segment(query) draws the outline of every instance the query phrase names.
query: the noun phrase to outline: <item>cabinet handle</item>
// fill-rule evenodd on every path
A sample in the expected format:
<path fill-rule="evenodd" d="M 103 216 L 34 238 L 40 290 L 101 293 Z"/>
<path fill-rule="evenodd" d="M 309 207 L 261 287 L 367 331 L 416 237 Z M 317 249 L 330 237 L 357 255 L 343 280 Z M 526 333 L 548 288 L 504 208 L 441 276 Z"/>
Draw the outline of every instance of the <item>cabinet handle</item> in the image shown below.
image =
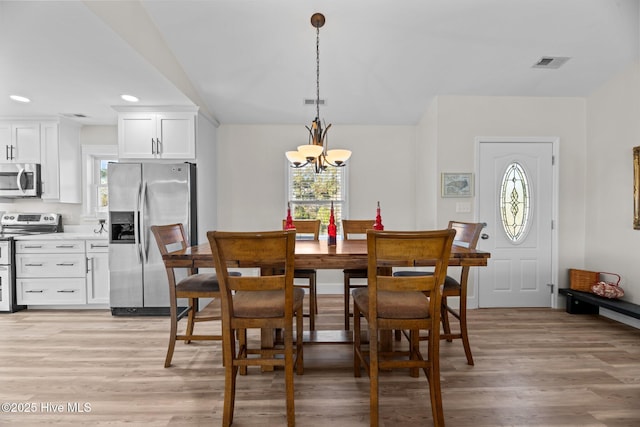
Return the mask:
<path fill-rule="evenodd" d="M 87 257 L 86 260 L 86 273 L 88 274 L 91 270 L 90 268 L 91 258 Z"/>
<path fill-rule="evenodd" d="M 155 154 L 155 141 L 153 137 L 151 140 L 152 155 L 153 154 Z"/>
<path fill-rule="evenodd" d="M 42 245 L 24 245 L 23 248 L 28 249 L 42 248 Z"/>
<path fill-rule="evenodd" d="M 93 242 L 90 246 L 91 249 L 98 248 L 108 248 L 108 245 L 93 244 Z"/>
<path fill-rule="evenodd" d="M 161 153 L 161 149 L 162 143 L 159 138 L 156 138 L 156 154 L 160 155 Z"/>
<path fill-rule="evenodd" d="M 26 290 L 25 293 L 44 293 L 44 290 L 40 289 L 42 290 Z"/>
<path fill-rule="evenodd" d="M 60 266 L 73 266 L 76 264 L 74 263 L 58 263 L 55 265 Z"/>
<path fill-rule="evenodd" d="M 34 263 L 26 263 L 25 266 L 43 266 L 43 264 L 41 263 L 38 264 Z"/>
<path fill-rule="evenodd" d="M 61 293 L 75 293 L 76 291 L 77 290 L 73 290 L 69 289 L 70 290 L 59 290 L 56 292 Z"/>
<path fill-rule="evenodd" d="M 74 245 L 56 245 L 56 248 L 73 248 L 76 246 Z"/>
<path fill-rule="evenodd" d="M 5 150 L 5 154 L 6 160 L 10 160 L 9 153 L 9 145 L 4 146 L 6 147 Z"/>
<path fill-rule="evenodd" d="M 14 150 L 15 147 L 12 144 L 10 148 L 11 154 L 11 160 L 14 160 L 15 159 Z"/>

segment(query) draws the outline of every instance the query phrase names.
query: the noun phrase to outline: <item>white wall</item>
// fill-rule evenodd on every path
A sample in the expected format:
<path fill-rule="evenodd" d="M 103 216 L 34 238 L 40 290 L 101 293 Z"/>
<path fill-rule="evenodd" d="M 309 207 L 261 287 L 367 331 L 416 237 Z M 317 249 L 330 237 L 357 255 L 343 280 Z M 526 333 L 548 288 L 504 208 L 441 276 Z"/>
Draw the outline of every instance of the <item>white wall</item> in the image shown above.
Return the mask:
<path fill-rule="evenodd" d="M 439 193 L 438 163 L 438 99 L 436 98 L 430 105 L 417 127 L 417 135 L 415 149 L 415 155 L 407 155 L 413 158 L 416 172 L 415 198 L 416 202 L 416 229 L 436 229 L 437 206 L 434 202 L 437 198 Z"/>
<path fill-rule="evenodd" d="M 307 143 L 307 131 L 303 125 L 222 125 L 218 130 L 218 228 L 225 230 L 273 230 L 281 228 L 281 222 L 286 214 L 286 173 L 288 165 L 284 153 L 289 150 L 295 150 L 298 145 Z M 385 229 L 414 229 L 416 202 L 414 196 L 416 190 L 414 153 L 416 130 L 414 126 L 356 126 L 334 125 L 329 132 L 329 147 L 351 149 L 353 153 L 348 165 L 349 217 L 354 219 L 375 218 L 377 201 L 381 202 L 381 213 Z M 319 293 L 342 293 L 343 272 L 334 270 L 318 272 Z"/>
<path fill-rule="evenodd" d="M 633 230 L 633 190 L 632 147 L 640 145 L 640 63 L 636 63 L 604 85 L 587 99 L 587 154 L 586 195 L 585 258 L 584 267 L 589 270 L 619 273 L 622 277 L 622 284 L 625 290 L 625 299 L 640 304 L 640 270 L 638 266 L 638 257 L 640 245 L 640 230 Z"/>
<path fill-rule="evenodd" d="M 585 125 L 585 100 L 581 98 L 549 98 L 440 96 L 437 101 L 437 172 L 475 172 L 475 138 L 480 136 L 489 137 L 559 137 L 559 169 L 560 193 L 558 231 L 559 247 L 558 284 L 562 287 L 567 286 L 567 268 L 580 267 L 584 262 L 585 205 L 586 142 Z M 436 227 L 446 227 L 449 220 L 472 221 L 484 221 L 473 212 L 474 198 L 464 200 L 472 203 L 472 213 L 456 213 L 455 206 L 461 199 L 449 198 L 440 198 L 439 193 L 433 201 L 437 206 Z M 471 306 L 475 305 L 476 292 L 470 288 Z M 431 186 L 440 185 L 436 180 Z"/>
<path fill-rule="evenodd" d="M 286 173 L 288 165 L 284 153 L 307 142 L 307 132 L 303 125 L 222 125 L 218 130 L 218 168 L 219 172 L 218 225 L 220 229 L 233 230 L 256 230 L 279 229 L 286 212 Z M 376 202 L 380 200 L 383 223 L 387 229 L 411 229 L 415 227 L 415 174 L 413 157 L 415 141 L 415 126 L 338 126 L 334 125 L 329 132 L 329 147 L 351 149 L 353 153 L 348 165 L 349 218 L 375 218 Z"/>

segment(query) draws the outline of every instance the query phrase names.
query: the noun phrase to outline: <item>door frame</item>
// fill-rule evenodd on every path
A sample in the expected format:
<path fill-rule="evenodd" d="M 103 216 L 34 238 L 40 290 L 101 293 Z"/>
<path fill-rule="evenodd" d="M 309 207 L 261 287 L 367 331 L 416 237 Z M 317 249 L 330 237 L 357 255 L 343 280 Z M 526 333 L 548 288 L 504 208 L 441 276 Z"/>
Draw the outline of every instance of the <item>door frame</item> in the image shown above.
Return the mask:
<path fill-rule="evenodd" d="M 559 151 L 560 137 L 524 137 L 477 137 L 474 139 L 475 161 L 475 167 L 476 175 L 480 169 L 480 145 L 483 143 L 551 143 L 552 145 L 552 207 L 552 217 L 551 244 L 552 256 L 551 277 L 553 285 L 553 290 L 551 298 L 551 308 L 558 308 L 558 264 L 559 206 L 559 165 L 560 167 Z M 479 275 L 474 273 L 472 282 L 473 290 L 473 298 L 468 299 L 468 308 L 478 308 L 479 280 Z M 479 210 L 479 186 L 480 178 L 476 176 L 474 190 L 476 195 L 474 202 L 474 217 L 477 222 L 482 220 L 478 218 Z M 491 262 L 490 258 L 487 262 Z"/>

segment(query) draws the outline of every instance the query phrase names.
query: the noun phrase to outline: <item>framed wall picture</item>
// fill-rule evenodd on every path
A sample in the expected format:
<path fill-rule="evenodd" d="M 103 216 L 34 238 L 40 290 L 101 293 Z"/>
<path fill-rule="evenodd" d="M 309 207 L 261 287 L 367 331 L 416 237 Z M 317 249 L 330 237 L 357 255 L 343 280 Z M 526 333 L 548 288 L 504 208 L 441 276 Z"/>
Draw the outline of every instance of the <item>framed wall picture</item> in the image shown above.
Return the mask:
<path fill-rule="evenodd" d="M 634 199 L 634 218 L 633 223 L 634 229 L 640 230 L 640 146 L 638 146 L 633 148 L 633 169 L 634 181 L 633 185 Z"/>
<path fill-rule="evenodd" d="M 472 197 L 474 192 L 473 173 L 441 173 L 441 197 Z"/>

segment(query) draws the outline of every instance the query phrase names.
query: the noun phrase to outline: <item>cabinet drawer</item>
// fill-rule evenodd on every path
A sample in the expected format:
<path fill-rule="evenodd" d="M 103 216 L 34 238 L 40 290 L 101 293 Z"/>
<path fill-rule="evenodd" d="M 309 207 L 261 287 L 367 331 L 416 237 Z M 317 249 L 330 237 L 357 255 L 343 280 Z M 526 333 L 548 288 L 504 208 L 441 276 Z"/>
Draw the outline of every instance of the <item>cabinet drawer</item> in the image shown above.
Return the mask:
<path fill-rule="evenodd" d="M 87 253 L 108 253 L 109 251 L 108 240 L 105 239 L 101 240 L 86 240 L 86 249 Z"/>
<path fill-rule="evenodd" d="M 86 277 L 87 267 L 87 261 L 84 254 L 16 254 L 16 276 L 20 278 L 27 277 Z"/>
<path fill-rule="evenodd" d="M 86 284 L 85 279 L 76 278 L 74 279 L 17 279 L 16 284 L 16 288 L 18 304 L 27 305 L 44 305 L 67 304 L 86 304 Z"/>
<path fill-rule="evenodd" d="M 83 240 L 18 240 L 16 243 L 16 254 L 25 253 L 49 253 L 53 254 L 58 253 L 84 253 L 85 249 L 84 242 Z"/>

